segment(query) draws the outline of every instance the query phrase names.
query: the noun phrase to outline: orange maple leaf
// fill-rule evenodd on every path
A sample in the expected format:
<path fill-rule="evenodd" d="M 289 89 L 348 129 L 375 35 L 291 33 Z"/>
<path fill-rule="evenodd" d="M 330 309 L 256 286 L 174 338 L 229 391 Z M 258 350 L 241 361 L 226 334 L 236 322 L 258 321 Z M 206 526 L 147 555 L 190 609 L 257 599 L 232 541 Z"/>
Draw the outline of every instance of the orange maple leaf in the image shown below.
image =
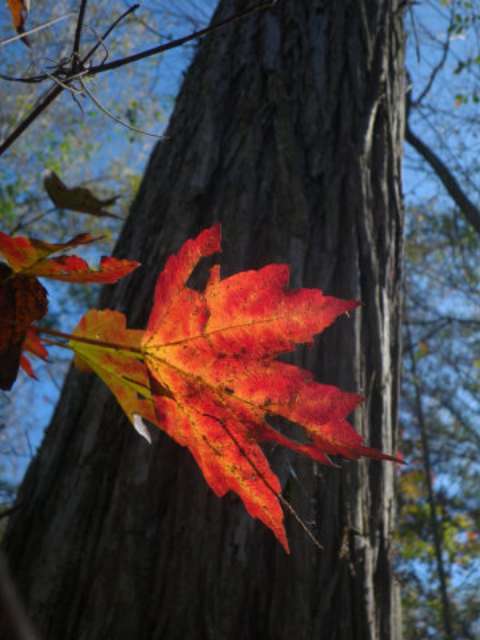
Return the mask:
<path fill-rule="evenodd" d="M 150 438 L 141 418 L 147 419 L 158 426 L 151 394 L 148 372 L 142 360 L 141 341 L 144 331 L 127 329 L 125 316 L 120 312 L 108 310 L 103 311 L 93 310 L 86 313 L 75 329 L 69 344 L 76 354 L 76 365 L 80 368 L 94 371 L 109 387 L 137 431 L 150 442 Z M 111 343 L 114 336 L 115 343 Z"/>
<path fill-rule="evenodd" d="M 342 455 L 353 460 L 362 456 L 393 459 L 383 453 L 366 447 L 346 418 L 360 401 L 360 396 L 315 382 L 310 372 L 274 359 L 280 354 L 292 350 L 296 343 L 308 343 L 340 315 L 354 309 L 359 303 L 326 296 L 318 289 L 288 290 L 289 268 L 285 265 L 269 265 L 257 271 L 247 271 L 221 280 L 218 265 L 211 270 L 210 279 L 203 293 L 186 288 L 186 282 L 201 257 L 210 255 L 220 250 L 220 229 L 218 225 L 204 231 L 195 240 L 187 241 L 178 254 L 169 259 L 156 284 L 153 309 L 142 341 L 146 365 L 163 393 L 156 395 L 153 387 L 156 414 L 163 427 L 176 441 L 190 449 L 211 488 L 221 497 L 230 489 L 239 495 L 249 513 L 270 527 L 284 547 L 288 549 L 279 499 L 280 485 L 258 443 L 267 440 L 272 440 L 326 464 L 331 464 L 328 455 Z M 286 437 L 274 429 L 265 419 L 270 415 L 279 415 L 302 426 L 309 440 L 308 444 L 302 444 Z"/>
<path fill-rule="evenodd" d="M 97 240 L 89 234 L 81 234 L 64 243 L 50 243 L 35 239 L 20 236 L 12 237 L 0 232 L 0 252 L 6 259 L 13 271 L 27 275 L 78 283 L 95 283 L 112 284 L 128 274 L 139 266 L 139 262 L 109 257 L 102 257 L 99 269 L 91 269 L 86 261 L 76 256 L 63 255 L 53 258 L 48 257 L 53 254 L 76 247 L 80 245 L 89 244 Z"/>
<path fill-rule="evenodd" d="M 289 269 L 284 265 L 269 265 L 260 270 L 243 272 L 221 280 L 218 266 L 212 269 L 205 291 L 201 292 L 188 288 L 186 283 L 200 259 L 220 250 L 220 225 L 202 232 L 196 239 L 187 241 L 176 255 L 171 256 L 157 281 L 153 306 L 146 330 L 142 332 L 127 329 L 124 318 L 117 312 L 90 312 L 81 322 L 70 345 L 83 360 L 103 378 L 112 389 L 134 424 L 134 415 L 143 416 L 165 431 L 177 442 L 191 451 L 209 485 L 219 497 L 232 490 L 240 497 L 249 513 L 269 527 L 288 552 L 288 545 L 283 520 L 281 486 L 259 444 L 263 441 L 274 441 L 325 464 L 332 464 L 328 455 L 340 455 L 353 460 L 363 456 L 379 459 L 396 460 L 391 456 L 366 446 L 346 418 L 361 400 L 360 396 L 315 382 L 310 372 L 274 359 L 280 354 L 291 350 L 298 343 L 308 343 L 340 315 L 354 309 L 359 303 L 326 296 L 318 289 L 288 289 Z M 304 427 L 307 443 L 301 443 L 285 436 L 266 422 L 271 415 L 281 416 Z"/>

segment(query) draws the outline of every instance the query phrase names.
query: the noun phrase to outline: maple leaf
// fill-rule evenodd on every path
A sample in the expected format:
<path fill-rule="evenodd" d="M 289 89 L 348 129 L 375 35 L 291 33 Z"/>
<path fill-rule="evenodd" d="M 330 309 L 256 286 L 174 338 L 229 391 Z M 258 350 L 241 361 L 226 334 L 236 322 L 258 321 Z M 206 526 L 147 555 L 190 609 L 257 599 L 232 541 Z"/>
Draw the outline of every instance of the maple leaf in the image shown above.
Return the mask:
<path fill-rule="evenodd" d="M 6 265 L 0 262 L 0 389 L 9 390 L 16 378 L 20 363 L 23 344 L 30 326 L 34 322 L 41 319 L 47 311 L 48 306 L 46 289 L 35 279 L 21 274 L 16 274 Z M 24 363 L 28 371 L 28 365 L 24 359 Z"/>
<path fill-rule="evenodd" d="M 75 329 L 69 345 L 76 353 L 76 366 L 94 371 L 109 387 L 136 430 L 150 442 L 150 439 L 139 418 L 145 418 L 158 426 L 151 394 L 148 373 L 145 365 L 141 360 L 141 338 L 144 331 L 127 329 L 125 316 L 119 312 L 109 310 L 103 311 L 93 310 L 86 313 Z M 112 336 L 114 336 L 116 343 L 112 344 Z M 78 338 L 86 340 L 78 342 Z"/>
<path fill-rule="evenodd" d="M 315 382 L 310 372 L 274 359 L 280 354 L 292 350 L 296 343 L 308 343 L 339 316 L 359 306 L 357 302 L 330 297 L 315 289 L 288 290 L 289 270 L 287 265 L 269 265 L 256 271 L 246 271 L 222 280 L 218 266 L 213 267 L 205 292 L 199 292 L 186 287 L 186 282 L 200 259 L 220 250 L 220 229 L 218 225 L 201 233 L 196 239 L 186 242 L 177 255 L 170 257 L 156 284 L 153 307 L 142 342 L 146 364 L 162 393 L 152 387 L 157 418 L 169 435 L 191 451 L 211 488 L 221 497 L 230 489 L 239 495 L 249 513 L 270 527 L 284 547 L 288 549 L 279 499 L 280 485 L 258 443 L 271 440 L 330 465 L 329 455 L 341 455 L 353 460 L 362 456 L 389 459 L 393 457 L 366 446 L 346 418 L 361 400 L 360 396 Z M 279 415 L 302 426 L 309 440 L 307 444 L 297 442 L 276 431 L 265 419 L 271 415 Z"/>
<path fill-rule="evenodd" d="M 332 464 L 329 455 L 340 455 L 351 460 L 364 456 L 377 459 L 400 460 L 364 445 L 363 440 L 346 419 L 361 400 L 360 396 L 315 382 L 310 372 L 275 359 L 282 353 L 292 350 L 297 343 L 308 343 L 340 315 L 354 309 L 359 303 L 327 296 L 317 289 L 288 289 L 289 269 L 284 265 L 270 265 L 255 271 L 246 271 L 221 280 L 218 266 L 213 267 L 204 292 L 189 289 L 186 284 L 200 259 L 220 251 L 220 226 L 216 225 L 185 243 L 178 253 L 170 257 L 156 284 L 153 306 L 145 331 L 127 329 L 124 316 L 116 311 L 89 312 L 78 325 L 70 343 L 76 354 L 108 384 L 134 425 L 138 416 L 144 417 L 190 450 L 210 487 L 220 497 L 232 490 L 240 497 L 249 513 L 271 529 L 284 548 L 288 551 L 282 507 L 281 486 L 260 446 L 260 442 L 273 441 L 325 464 Z M 266 418 L 274 415 L 281 416 L 303 427 L 307 442 L 299 442 L 285 436 L 270 425 Z"/>
<path fill-rule="evenodd" d="M 48 353 L 37 332 L 34 327 L 28 327 L 25 338 L 22 345 L 22 353 L 20 357 L 20 366 L 30 377 L 36 379 L 36 376 L 31 365 L 30 360 L 26 357 L 24 352 L 28 352 L 41 359 L 46 360 L 48 356 Z"/>
<path fill-rule="evenodd" d="M 0 232 L 0 251 L 14 271 L 27 275 L 42 277 L 69 282 L 82 283 L 95 283 L 112 284 L 128 274 L 139 266 L 139 262 L 109 257 L 102 257 L 99 269 L 91 269 L 86 261 L 76 256 L 63 255 L 55 258 L 49 258 L 50 255 L 98 240 L 89 234 L 81 234 L 64 243 L 52 243 L 20 236 L 12 237 Z"/>
<path fill-rule="evenodd" d="M 114 283 L 137 267 L 139 263 L 132 261 L 113 258 L 102 258 L 99 269 L 91 269 L 84 260 L 76 256 L 63 255 L 51 259 L 52 254 L 92 242 L 96 239 L 88 234 L 81 234 L 64 243 L 50 243 L 20 236 L 12 237 L 0 232 L 0 252 L 9 264 L 0 263 L 0 389 L 10 389 L 16 378 L 20 364 L 29 375 L 33 376 L 33 371 L 28 359 L 22 353 L 22 348 L 31 351 L 35 347 L 38 355 L 41 351 L 39 338 L 27 333 L 32 324 L 42 318 L 47 312 L 48 304 L 46 291 L 36 276 L 69 282 L 96 283 Z"/>
<path fill-rule="evenodd" d="M 89 189 L 82 187 L 67 187 L 55 172 L 52 172 L 44 178 L 44 187 L 53 203 L 57 208 L 66 209 L 99 217 L 109 217 L 119 219 L 122 217 L 112 213 L 104 208 L 113 204 L 118 200 L 119 196 L 115 196 L 105 199 L 101 199 L 94 195 Z"/>

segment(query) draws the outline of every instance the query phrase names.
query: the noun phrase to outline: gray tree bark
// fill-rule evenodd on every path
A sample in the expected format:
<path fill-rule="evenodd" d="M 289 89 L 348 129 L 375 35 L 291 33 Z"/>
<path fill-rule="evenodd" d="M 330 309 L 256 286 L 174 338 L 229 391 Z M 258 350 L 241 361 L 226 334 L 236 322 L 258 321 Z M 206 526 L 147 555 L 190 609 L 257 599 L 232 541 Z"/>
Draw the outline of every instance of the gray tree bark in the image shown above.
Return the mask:
<path fill-rule="evenodd" d="M 317 286 L 334 296 L 361 299 L 362 309 L 337 321 L 309 350 L 299 350 L 294 361 L 315 371 L 318 381 L 365 394 L 366 401 L 353 420 L 370 445 L 395 451 L 399 363 L 400 290 L 402 245 L 401 158 L 404 101 L 403 40 L 401 0 L 281 0 L 273 7 L 203 39 L 181 89 L 165 140 L 157 144 L 115 254 L 139 260 L 144 264 L 130 279 L 103 292 L 102 305 L 126 311 L 131 326 L 143 327 L 149 312 L 154 281 L 167 255 L 178 249 L 184 240 L 219 219 L 223 226 L 223 275 L 277 261 L 292 264 L 292 285 Z M 376 462 L 343 463 L 341 470 L 327 468 L 277 450 L 271 451 L 272 462 L 281 477 L 286 495 L 326 548 L 320 553 L 297 525 L 286 516 L 292 555 L 287 556 L 268 530 L 249 518 L 235 496 L 218 500 L 207 487 L 189 454 L 156 430 L 151 448 L 133 430 L 100 380 L 72 370 L 42 446 L 25 479 L 18 497 L 23 506 L 11 519 L 5 541 L 11 568 L 35 625 L 47 640 L 250 640 L 254 638 L 310 640 L 371 640 L 400 638 L 398 601 L 392 566 L 392 531 L 395 523 L 394 464 Z M 226 17 L 246 6 L 244 1 L 222 0 L 213 20 Z"/>

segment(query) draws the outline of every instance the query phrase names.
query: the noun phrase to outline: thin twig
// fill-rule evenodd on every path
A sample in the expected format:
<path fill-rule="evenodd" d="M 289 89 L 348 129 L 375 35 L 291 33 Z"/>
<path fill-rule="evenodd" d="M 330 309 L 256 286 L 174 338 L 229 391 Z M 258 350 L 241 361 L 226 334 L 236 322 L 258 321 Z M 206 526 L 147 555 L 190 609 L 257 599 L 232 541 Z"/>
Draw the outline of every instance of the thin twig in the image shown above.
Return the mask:
<path fill-rule="evenodd" d="M 421 393 L 412 337 L 408 318 L 406 318 L 406 329 L 411 372 L 414 389 L 414 396 L 416 415 L 420 433 L 422 452 L 422 458 L 427 488 L 427 497 L 429 508 L 430 525 L 435 553 L 437 571 L 440 589 L 440 594 L 442 605 L 442 612 L 445 640 L 453 640 L 450 599 L 448 593 L 447 578 L 443 558 L 443 544 L 441 532 L 441 527 L 438 516 L 437 502 L 434 490 L 429 438 L 424 411 L 423 398 Z"/>
<path fill-rule="evenodd" d="M 89 26 L 89 28 L 92 32 L 96 40 L 96 43 L 104 49 L 103 63 L 104 63 L 108 60 L 109 56 L 109 52 L 107 47 L 103 40 L 103 36 L 99 35 L 95 29 L 93 27 Z"/>
<path fill-rule="evenodd" d="M 55 212 L 57 207 L 53 207 L 39 214 L 31 219 L 24 222 L 20 221 L 9 233 L 12 235 L 16 234 L 23 229 L 39 221 L 51 213 Z"/>
<path fill-rule="evenodd" d="M 252 7 L 231 17 L 217 23 L 165 44 L 154 47 L 138 53 L 118 59 L 108 63 L 90 67 L 88 71 L 88 75 L 95 75 L 118 68 L 126 65 L 164 52 L 181 46 L 186 43 L 219 30 L 230 24 L 231 24 L 259 11 L 271 8 L 277 3 L 273 2 L 263 3 Z"/>
<path fill-rule="evenodd" d="M 53 81 L 54 84 L 58 85 L 64 89 L 64 90 L 68 91 L 74 95 L 82 95 L 83 91 L 63 82 L 53 74 L 47 74 L 49 78 Z M 85 72 L 83 72 L 83 75 L 85 75 Z M 79 74 L 80 78 L 82 74 Z"/>
<path fill-rule="evenodd" d="M 75 15 L 72 11 L 64 15 L 48 21 L 31 29 L 27 31 L 2 41 L 0 41 L 0 47 L 4 46 L 11 43 L 24 38 L 24 37 L 40 31 L 45 29 L 57 23 Z"/>
<path fill-rule="evenodd" d="M 108 28 L 103 35 L 98 37 L 97 43 L 91 48 L 81 60 L 81 66 L 83 66 L 96 52 L 101 46 L 105 46 L 104 41 L 117 26 L 121 22 L 132 13 L 138 9 L 140 5 L 136 4 L 130 7 L 121 14 Z M 45 73 L 34 76 L 26 77 L 8 76 L 0 73 L 0 78 L 7 81 L 31 84 L 37 84 L 42 82 L 49 78 L 48 74 Z M 74 80 L 78 77 L 77 73 L 68 75 L 63 78 L 65 82 Z"/>
<path fill-rule="evenodd" d="M 427 82 L 426 85 L 417 98 L 412 102 L 412 106 L 419 106 L 430 91 L 435 81 L 438 74 L 444 67 L 450 50 L 451 35 L 452 33 L 451 28 L 453 21 L 454 11 L 452 6 L 449 28 L 446 31 L 446 38 L 442 45 L 442 54 L 438 62 L 433 69 Z"/>
<path fill-rule="evenodd" d="M 80 5 L 76 27 L 72 52 L 72 63 L 71 67 L 72 73 L 76 73 L 78 71 L 80 64 L 80 59 L 79 55 L 81 39 L 83 25 L 86 9 L 87 4 L 87 0 L 80 0 Z"/>
<path fill-rule="evenodd" d="M 51 88 L 44 99 L 38 104 L 14 130 L 0 146 L 0 157 L 9 148 L 39 116 L 44 111 L 45 111 L 52 102 L 62 93 L 63 88 L 58 85 Z"/>
<path fill-rule="evenodd" d="M 139 4 L 134 4 L 121 14 L 108 28 L 101 37 L 99 37 L 98 41 L 87 53 L 81 60 L 81 66 L 83 67 L 88 60 L 92 57 L 101 46 L 105 46 L 104 42 L 108 37 L 113 30 L 126 18 L 132 13 L 136 11 L 140 6 Z"/>
<path fill-rule="evenodd" d="M 164 138 L 164 136 L 145 131 L 141 129 L 135 127 L 125 122 L 108 110 L 94 95 L 86 86 L 82 79 L 80 77 L 79 81 L 82 88 L 85 93 L 92 101 L 97 107 L 100 111 L 115 122 L 128 129 L 134 132 L 157 138 L 158 139 Z"/>
<path fill-rule="evenodd" d="M 295 519 L 316 547 L 320 550 L 324 550 L 324 548 L 296 511 L 292 505 L 285 499 L 281 493 L 275 490 L 242 446 L 234 434 L 230 430 L 223 421 L 216 416 L 208 414 L 204 414 L 204 415 L 213 419 L 218 422 L 237 447 L 242 455 L 247 461 L 259 478 L 264 484 L 276 497 Z"/>
<path fill-rule="evenodd" d="M 40 75 L 25 77 L 11 76 L 4 74 L 0 74 L 0 79 L 10 82 L 13 82 L 29 84 L 37 84 L 44 81 L 49 77 L 44 73 Z M 24 34 L 20 34 L 17 38 L 22 38 Z"/>

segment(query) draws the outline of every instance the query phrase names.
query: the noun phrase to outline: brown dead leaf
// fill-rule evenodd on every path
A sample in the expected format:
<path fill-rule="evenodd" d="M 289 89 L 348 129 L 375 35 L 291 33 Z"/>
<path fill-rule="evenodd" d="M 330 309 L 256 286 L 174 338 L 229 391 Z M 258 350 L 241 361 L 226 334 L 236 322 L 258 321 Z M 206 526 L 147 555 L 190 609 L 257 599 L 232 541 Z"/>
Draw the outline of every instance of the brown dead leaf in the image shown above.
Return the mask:
<path fill-rule="evenodd" d="M 98 217 L 109 217 L 117 219 L 123 219 L 122 217 L 108 211 L 103 207 L 107 207 L 115 203 L 119 196 L 115 196 L 105 199 L 101 199 L 94 195 L 91 190 L 83 187 L 73 187 L 69 188 L 65 184 L 55 172 L 52 172 L 44 178 L 44 186 L 47 193 L 55 206 L 62 209 L 66 209 Z"/>
<path fill-rule="evenodd" d="M 12 20 L 16 30 L 20 34 L 25 32 L 24 25 L 30 9 L 30 0 L 7 0 L 10 11 L 12 16 Z M 26 36 L 25 35 L 22 39 L 27 46 L 31 46 Z"/>

